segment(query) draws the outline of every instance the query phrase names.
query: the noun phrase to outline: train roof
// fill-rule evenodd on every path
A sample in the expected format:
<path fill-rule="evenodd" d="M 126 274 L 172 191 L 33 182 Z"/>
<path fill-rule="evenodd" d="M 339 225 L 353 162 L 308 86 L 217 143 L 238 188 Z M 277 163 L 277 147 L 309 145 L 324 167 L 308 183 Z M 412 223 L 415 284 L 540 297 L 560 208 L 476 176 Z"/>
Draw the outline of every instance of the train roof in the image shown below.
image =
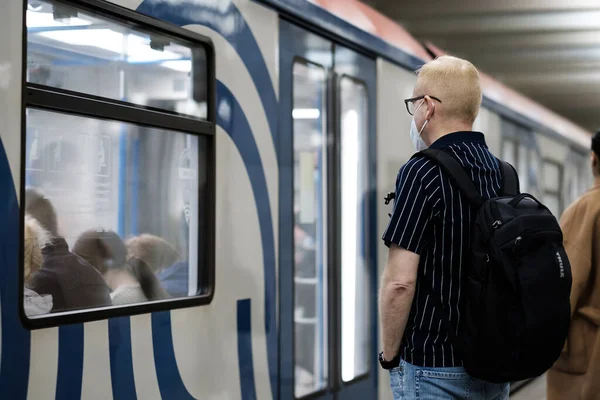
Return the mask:
<path fill-rule="evenodd" d="M 416 69 L 419 65 L 433 59 L 427 49 L 437 57 L 445 53 L 430 42 L 426 47 L 418 41 L 401 25 L 378 12 L 369 6 L 356 0 L 310 0 L 303 6 L 296 0 L 274 0 L 269 2 L 290 12 L 299 11 L 303 17 L 315 20 L 317 25 L 352 42 L 363 44 L 368 43 L 368 47 L 383 57 Z M 567 119 L 557 114 L 538 103 L 482 73 L 481 78 L 484 96 L 484 105 L 497 104 L 509 115 L 521 115 L 539 127 L 541 131 L 548 131 L 557 135 L 586 149 L 590 148 L 591 133 Z M 307 12 L 310 2 L 351 25 L 350 27 L 338 24 L 317 12 Z M 368 38 L 359 38 L 360 34 L 353 27 L 384 42 L 374 42 Z M 304 9 L 292 10 L 299 7 Z"/>

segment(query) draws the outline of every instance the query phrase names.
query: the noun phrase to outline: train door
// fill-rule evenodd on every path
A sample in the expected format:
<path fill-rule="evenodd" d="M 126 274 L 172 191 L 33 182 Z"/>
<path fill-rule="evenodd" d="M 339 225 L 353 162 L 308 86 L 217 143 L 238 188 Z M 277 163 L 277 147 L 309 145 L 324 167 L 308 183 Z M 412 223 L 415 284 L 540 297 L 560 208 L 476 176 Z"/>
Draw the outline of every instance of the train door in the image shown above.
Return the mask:
<path fill-rule="evenodd" d="M 376 398 L 377 380 L 376 260 L 375 203 L 375 104 L 376 74 L 375 61 L 283 20 L 280 25 L 280 138 L 278 151 L 280 159 L 280 372 L 280 399 L 361 399 Z"/>

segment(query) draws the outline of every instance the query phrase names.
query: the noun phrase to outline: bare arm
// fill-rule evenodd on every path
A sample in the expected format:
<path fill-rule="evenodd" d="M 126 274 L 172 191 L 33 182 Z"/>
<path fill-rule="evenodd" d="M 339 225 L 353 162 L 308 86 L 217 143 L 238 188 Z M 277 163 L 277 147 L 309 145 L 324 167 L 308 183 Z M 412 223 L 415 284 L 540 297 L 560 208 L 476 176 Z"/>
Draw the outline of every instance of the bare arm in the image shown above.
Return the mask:
<path fill-rule="evenodd" d="M 379 296 L 379 309 L 381 321 L 381 327 L 383 346 L 383 355 L 386 360 L 391 360 L 398 354 L 415 293 L 417 274 L 420 256 L 414 253 L 392 244 L 389 250 L 387 263 L 383 272 Z"/>

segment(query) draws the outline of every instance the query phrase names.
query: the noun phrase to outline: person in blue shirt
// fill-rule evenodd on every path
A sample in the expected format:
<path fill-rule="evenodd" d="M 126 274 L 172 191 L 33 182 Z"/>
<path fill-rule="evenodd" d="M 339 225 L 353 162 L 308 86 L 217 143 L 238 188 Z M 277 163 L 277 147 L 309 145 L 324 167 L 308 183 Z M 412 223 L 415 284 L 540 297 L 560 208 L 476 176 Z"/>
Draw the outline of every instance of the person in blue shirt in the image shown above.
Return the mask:
<path fill-rule="evenodd" d="M 189 266 L 187 260 L 182 260 L 176 249 L 164 239 L 155 235 L 149 234 L 144 234 L 127 239 L 126 244 L 130 257 L 134 257 L 144 261 L 154 272 L 161 284 L 164 290 L 172 297 L 184 297 L 188 295 Z"/>

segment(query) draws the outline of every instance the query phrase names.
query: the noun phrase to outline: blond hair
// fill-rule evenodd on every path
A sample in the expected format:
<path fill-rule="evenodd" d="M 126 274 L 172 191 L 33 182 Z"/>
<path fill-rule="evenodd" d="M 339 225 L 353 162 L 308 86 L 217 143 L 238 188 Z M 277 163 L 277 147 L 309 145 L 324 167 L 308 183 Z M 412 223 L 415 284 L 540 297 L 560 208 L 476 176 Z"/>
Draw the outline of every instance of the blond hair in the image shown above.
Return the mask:
<path fill-rule="evenodd" d="M 480 83 L 479 72 L 471 62 L 451 56 L 442 56 L 425 64 L 417 71 L 418 77 L 415 89 L 415 96 L 426 95 L 433 96 L 441 100 L 441 112 L 446 118 L 459 120 L 471 124 L 476 120 L 482 100 L 482 91 Z"/>
<path fill-rule="evenodd" d="M 164 268 L 168 267 L 181 260 L 180 256 L 175 248 L 164 239 L 155 235 L 149 234 L 142 234 L 138 236 L 129 238 L 125 243 L 127 247 L 130 258 L 136 258 L 144 261 L 155 273 Z"/>
<path fill-rule="evenodd" d="M 26 215 L 25 217 L 24 230 L 24 279 L 26 283 L 33 273 L 37 272 L 41 266 L 43 261 L 41 249 L 49 242 L 49 236 L 36 219 Z"/>

